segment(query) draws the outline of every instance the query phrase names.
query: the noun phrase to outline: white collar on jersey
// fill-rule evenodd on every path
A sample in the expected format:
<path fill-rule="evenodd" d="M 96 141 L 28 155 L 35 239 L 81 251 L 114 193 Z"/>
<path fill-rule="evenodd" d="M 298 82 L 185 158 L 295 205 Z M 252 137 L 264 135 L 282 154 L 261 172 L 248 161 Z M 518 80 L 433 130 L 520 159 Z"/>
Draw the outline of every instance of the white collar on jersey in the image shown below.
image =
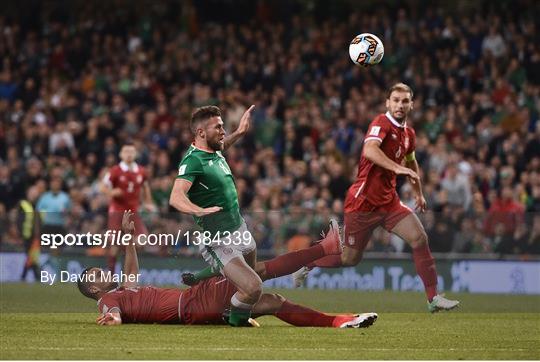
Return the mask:
<path fill-rule="evenodd" d="M 201 151 L 208 153 L 214 153 L 217 152 L 210 149 L 203 149 L 196 146 L 194 142 L 190 145 L 194 148 Z"/>
<path fill-rule="evenodd" d="M 398 122 L 390 113 L 388 110 L 385 114 L 385 115 L 391 122 L 392 123 L 396 126 L 401 128 L 405 128 L 406 126 L 406 122 L 403 123 L 403 125 Z"/>
<path fill-rule="evenodd" d="M 132 171 L 136 173 L 137 171 L 138 173 L 139 168 L 136 162 L 134 162 L 130 165 L 133 167 L 129 168 L 131 167 L 126 163 L 123 161 L 121 161 L 119 165 L 119 166 L 123 172 Z"/>

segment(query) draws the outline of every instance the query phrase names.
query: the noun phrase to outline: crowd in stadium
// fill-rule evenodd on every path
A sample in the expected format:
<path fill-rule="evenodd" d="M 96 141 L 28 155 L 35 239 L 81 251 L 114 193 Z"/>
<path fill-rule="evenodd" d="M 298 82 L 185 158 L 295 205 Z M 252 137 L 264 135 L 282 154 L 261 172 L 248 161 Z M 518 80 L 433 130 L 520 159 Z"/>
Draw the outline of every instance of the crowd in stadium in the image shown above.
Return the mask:
<path fill-rule="evenodd" d="M 178 213 L 168 208 L 169 193 L 177 173 L 177 165 L 193 138 L 188 122 L 195 107 L 212 104 L 222 107 L 226 128 L 232 132 L 249 103 L 256 106 L 250 133 L 225 154 L 235 176 L 241 207 L 260 249 L 276 252 L 303 247 L 316 237 L 331 215 L 342 216 L 344 193 L 355 178 L 365 132 L 373 117 L 385 111 L 386 88 L 400 80 L 413 87 L 415 107 L 409 124 L 417 133 L 416 157 L 422 169 L 423 188 L 430 210 L 421 216 L 434 252 L 518 254 L 540 254 L 540 33 L 537 20 L 519 6 L 537 6 L 533 2 L 519 1 L 501 16 L 488 11 L 475 13 L 466 7 L 446 12 L 436 6 L 383 9 L 379 11 L 350 11 L 346 17 L 329 16 L 321 21 L 307 9 L 278 23 L 272 21 L 277 5 L 261 0 L 243 21 L 209 21 L 202 9 L 185 2 L 145 3 L 152 18 L 137 10 L 94 9 L 91 2 L 67 16 L 43 10 L 43 18 L 23 21 L 0 16 L 0 211 L 1 247 L 23 245 L 16 221 L 21 199 L 45 203 L 49 190 L 65 191 L 66 215 L 58 215 L 53 221 L 77 232 L 101 232 L 106 226 L 108 200 L 98 189 L 106 170 L 118 162 L 118 150 L 124 142 L 133 141 L 139 153 L 138 162 L 147 169 L 154 201 L 163 215 L 146 215 L 149 232 L 178 229 Z M 362 30 L 378 34 L 386 48 L 382 64 L 369 68 L 353 66 L 347 52 L 349 41 Z M 372 240 L 371 251 L 408 251 L 404 242 L 380 229 Z M 414 207 L 411 185 L 401 180 L 399 190 L 405 204 Z M 148 250 L 165 254 L 169 250 Z"/>

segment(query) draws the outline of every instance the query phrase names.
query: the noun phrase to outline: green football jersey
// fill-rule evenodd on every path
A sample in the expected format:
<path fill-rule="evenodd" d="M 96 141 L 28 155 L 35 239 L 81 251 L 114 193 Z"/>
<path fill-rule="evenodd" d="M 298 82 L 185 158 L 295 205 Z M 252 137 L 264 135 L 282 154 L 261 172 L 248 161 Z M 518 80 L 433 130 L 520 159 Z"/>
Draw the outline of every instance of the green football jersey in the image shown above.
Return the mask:
<path fill-rule="evenodd" d="M 240 214 L 237 191 L 232 173 L 225 159 L 220 151 L 212 152 L 203 151 L 192 144 L 179 164 L 179 170 L 177 178 L 181 178 L 190 181 L 192 185 L 187 195 L 191 202 L 203 208 L 218 206 L 223 209 L 219 212 L 201 217 L 194 216 L 195 222 L 204 230 L 212 233 L 228 231 L 231 232 L 237 230 L 241 225 L 243 220 Z"/>

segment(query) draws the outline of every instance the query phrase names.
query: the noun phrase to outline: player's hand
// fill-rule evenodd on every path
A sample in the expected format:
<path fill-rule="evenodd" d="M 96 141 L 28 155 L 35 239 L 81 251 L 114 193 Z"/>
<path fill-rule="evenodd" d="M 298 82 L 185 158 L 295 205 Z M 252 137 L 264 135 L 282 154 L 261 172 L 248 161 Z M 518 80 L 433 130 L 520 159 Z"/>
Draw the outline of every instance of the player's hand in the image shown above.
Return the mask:
<path fill-rule="evenodd" d="M 427 207 L 427 203 L 423 195 L 417 195 L 416 197 L 415 210 L 422 212 L 422 213 L 426 211 Z"/>
<path fill-rule="evenodd" d="M 408 176 L 411 182 L 411 183 L 415 184 L 415 183 L 419 182 L 420 178 L 418 174 L 416 172 L 409 168 L 401 166 L 399 166 L 395 171 L 396 174 L 400 175 L 400 174 Z"/>
<path fill-rule="evenodd" d="M 118 188 L 113 188 L 115 189 L 112 189 L 110 193 L 111 197 L 119 197 L 123 195 L 123 193 L 122 189 Z"/>
<path fill-rule="evenodd" d="M 188 286 L 193 286 L 199 283 L 199 281 L 195 279 L 195 275 L 192 273 L 183 273 L 181 276 L 183 284 L 187 285 Z"/>
<path fill-rule="evenodd" d="M 121 320 L 112 313 L 104 313 L 106 314 L 102 314 L 96 319 L 96 323 L 99 325 L 104 325 L 102 326 L 111 325 L 117 325 L 121 324 Z"/>
<path fill-rule="evenodd" d="M 127 234 L 132 234 L 135 230 L 134 220 L 133 222 L 131 219 L 132 215 L 133 217 L 133 212 L 130 210 L 125 210 L 122 219 L 122 230 Z"/>
<path fill-rule="evenodd" d="M 146 203 L 142 205 L 148 212 L 153 213 L 158 211 L 157 206 L 155 204 L 151 203 Z"/>
<path fill-rule="evenodd" d="M 195 212 L 195 215 L 199 217 L 204 216 L 218 212 L 222 210 L 222 207 L 215 206 L 213 207 L 204 208 L 202 211 L 198 212 Z"/>
<path fill-rule="evenodd" d="M 255 106 L 251 105 L 245 112 L 241 118 L 237 129 L 236 132 L 242 135 L 246 133 L 250 127 L 251 117 L 252 112 Z"/>

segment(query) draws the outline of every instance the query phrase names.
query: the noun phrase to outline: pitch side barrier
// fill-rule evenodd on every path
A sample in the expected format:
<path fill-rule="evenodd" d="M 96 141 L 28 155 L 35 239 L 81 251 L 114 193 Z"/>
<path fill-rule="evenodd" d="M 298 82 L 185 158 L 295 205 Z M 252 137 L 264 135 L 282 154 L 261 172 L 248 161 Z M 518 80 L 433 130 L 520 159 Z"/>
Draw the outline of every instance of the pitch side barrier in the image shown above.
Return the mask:
<path fill-rule="evenodd" d="M 437 261 L 438 283 L 441 291 L 475 293 L 491 293 L 540 295 L 540 260 L 536 258 L 529 260 L 521 260 L 508 256 L 503 259 L 494 259 L 487 255 L 473 255 L 442 254 L 436 255 Z M 325 290 L 346 289 L 369 291 L 423 291 L 423 286 L 410 260 L 411 256 L 406 254 L 366 253 L 366 257 L 355 267 L 328 269 L 315 268 L 309 275 L 304 288 Z M 139 256 L 140 274 L 139 283 L 161 286 L 180 285 L 180 277 L 183 272 L 194 272 L 207 266 L 199 256 L 186 256 L 178 255 L 166 257 L 143 254 Z M 43 280 L 36 281 L 48 285 L 55 285 L 61 283 L 72 283 L 77 275 L 88 266 L 106 267 L 106 258 L 102 256 L 93 256 L 71 253 L 64 253 L 59 256 L 43 253 L 39 257 L 40 266 Z M 20 282 L 23 268 L 26 261 L 26 255 L 21 252 L 1 252 L 0 257 L 0 283 Z M 277 288 L 294 288 L 291 276 L 286 276 L 264 282 L 266 287 Z M 25 282 L 36 282 L 32 273 L 28 273 Z M 116 270 L 120 270 L 122 260 L 119 260 Z M 53 281 L 50 275 L 56 275 Z"/>

